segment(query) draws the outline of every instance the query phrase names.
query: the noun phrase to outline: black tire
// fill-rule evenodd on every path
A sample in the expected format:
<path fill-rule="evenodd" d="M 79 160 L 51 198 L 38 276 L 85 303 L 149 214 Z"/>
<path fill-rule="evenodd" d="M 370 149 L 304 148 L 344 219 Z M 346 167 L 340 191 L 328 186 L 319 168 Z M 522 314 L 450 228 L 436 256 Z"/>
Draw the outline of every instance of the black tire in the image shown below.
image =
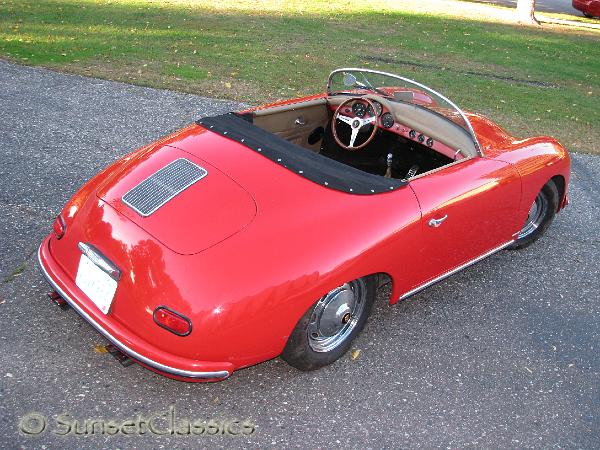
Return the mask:
<path fill-rule="evenodd" d="M 552 180 L 545 184 L 532 205 L 529 214 L 517 240 L 508 248 L 513 249 L 520 249 L 529 246 L 543 235 L 555 217 L 559 202 L 559 194 L 556 185 Z"/>
<path fill-rule="evenodd" d="M 590 18 L 591 19 L 595 17 L 591 14 L 586 12 L 583 12 L 583 14 L 586 18 Z"/>
<path fill-rule="evenodd" d="M 376 295 L 376 276 L 370 276 L 361 278 L 345 284 L 331 291 L 315 303 L 301 318 L 294 329 L 281 355 L 282 359 L 292 366 L 303 371 L 314 370 L 333 363 L 347 352 L 355 338 L 363 328 L 371 311 Z M 349 291 L 353 292 L 354 298 L 353 309 L 340 317 L 340 298 L 349 298 Z M 331 326 L 327 328 L 327 324 L 334 326 L 340 325 L 340 330 L 334 334 L 322 333 L 323 329 L 330 330 Z M 341 305 L 348 305 L 350 301 L 344 301 Z M 338 317 L 342 323 L 337 324 Z M 334 310 L 338 314 L 331 314 Z M 324 324 L 325 319 L 329 319 Z"/>

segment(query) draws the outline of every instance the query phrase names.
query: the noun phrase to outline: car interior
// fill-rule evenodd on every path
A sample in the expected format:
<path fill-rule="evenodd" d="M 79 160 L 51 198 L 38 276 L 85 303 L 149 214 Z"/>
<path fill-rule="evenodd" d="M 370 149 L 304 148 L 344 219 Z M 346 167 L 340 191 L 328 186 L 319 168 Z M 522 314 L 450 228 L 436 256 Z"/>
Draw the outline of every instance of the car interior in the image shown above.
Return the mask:
<path fill-rule="evenodd" d="M 477 152 L 470 135 L 460 126 L 432 109 L 405 102 L 400 98 L 368 94 L 359 96 L 337 95 L 324 97 L 287 104 L 255 109 L 251 113 L 253 124 L 290 142 L 362 171 L 389 178 L 407 180 L 460 161 L 476 156 Z"/>

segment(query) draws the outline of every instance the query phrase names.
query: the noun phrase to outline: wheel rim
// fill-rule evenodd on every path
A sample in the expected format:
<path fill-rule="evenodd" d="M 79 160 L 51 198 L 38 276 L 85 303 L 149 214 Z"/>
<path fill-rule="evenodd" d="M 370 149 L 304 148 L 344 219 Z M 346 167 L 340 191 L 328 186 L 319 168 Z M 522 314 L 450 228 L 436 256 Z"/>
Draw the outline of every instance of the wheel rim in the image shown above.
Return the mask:
<path fill-rule="evenodd" d="M 546 196 L 543 192 L 540 192 L 533 203 L 530 209 L 527 220 L 524 226 L 518 236 L 519 239 L 524 238 L 528 236 L 534 232 L 542 223 L 547 211 L 548 207 L 548 200 Z"/>
<path fill-rule="evenodd" d="M 336 288 L 320 299 L 313 311 L 308 328 L 308 341 L 311 348 L 317 352 L 329 352 L 342 344 L 357 326 L 366 303 L 366 284 L 361 278 Z"/>

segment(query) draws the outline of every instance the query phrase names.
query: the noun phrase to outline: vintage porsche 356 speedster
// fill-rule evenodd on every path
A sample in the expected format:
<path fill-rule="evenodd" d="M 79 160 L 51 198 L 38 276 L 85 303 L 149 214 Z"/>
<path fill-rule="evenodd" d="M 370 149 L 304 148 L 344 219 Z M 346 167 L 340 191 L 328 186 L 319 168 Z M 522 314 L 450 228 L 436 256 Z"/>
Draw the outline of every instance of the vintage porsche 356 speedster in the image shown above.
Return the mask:
<path fill-rule="evenodd" d="M 331 363 L 344 354 L 365 324 L 381 279 L 391 283 L 390 303 L 394 303 L 504 248 L 524 248 L 543 234 L 559 210 L 566 206 L 570 161 L 566 148 L 550 136 L 518 140 L 482 115 L 463 112 L 447 98 L 424 85 L 396 75 L 365 69 L 339 69 L 331 73 L 325 93 L 197 120 L 194 124 L 126 156 L 92 178 L 75 194 L 55 220 L 51 234 L 41 243 L 38 256 L 41 270 L 53 288 L 52 297 L 71 306 L 123 354 L 147 368 L 177 379 L 192 381 L 225 380 L 233 371 L 279 356 L 296 368 L 308 371 Z"/>

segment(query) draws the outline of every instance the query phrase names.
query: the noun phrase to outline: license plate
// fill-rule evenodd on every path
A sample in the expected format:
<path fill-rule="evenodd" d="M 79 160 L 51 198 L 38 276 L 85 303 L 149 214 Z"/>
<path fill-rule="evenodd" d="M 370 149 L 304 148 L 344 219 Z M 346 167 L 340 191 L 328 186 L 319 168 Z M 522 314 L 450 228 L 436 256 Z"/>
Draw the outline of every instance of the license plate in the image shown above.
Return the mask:
<path fill-rule="evenodd" d="M 82 253 L 79 264 L 76 279 L 76 284 L 103 313 L 107 314 L 112 303 L 117 286 L 117 282 L 97 266 L 84 254 Z"/>

